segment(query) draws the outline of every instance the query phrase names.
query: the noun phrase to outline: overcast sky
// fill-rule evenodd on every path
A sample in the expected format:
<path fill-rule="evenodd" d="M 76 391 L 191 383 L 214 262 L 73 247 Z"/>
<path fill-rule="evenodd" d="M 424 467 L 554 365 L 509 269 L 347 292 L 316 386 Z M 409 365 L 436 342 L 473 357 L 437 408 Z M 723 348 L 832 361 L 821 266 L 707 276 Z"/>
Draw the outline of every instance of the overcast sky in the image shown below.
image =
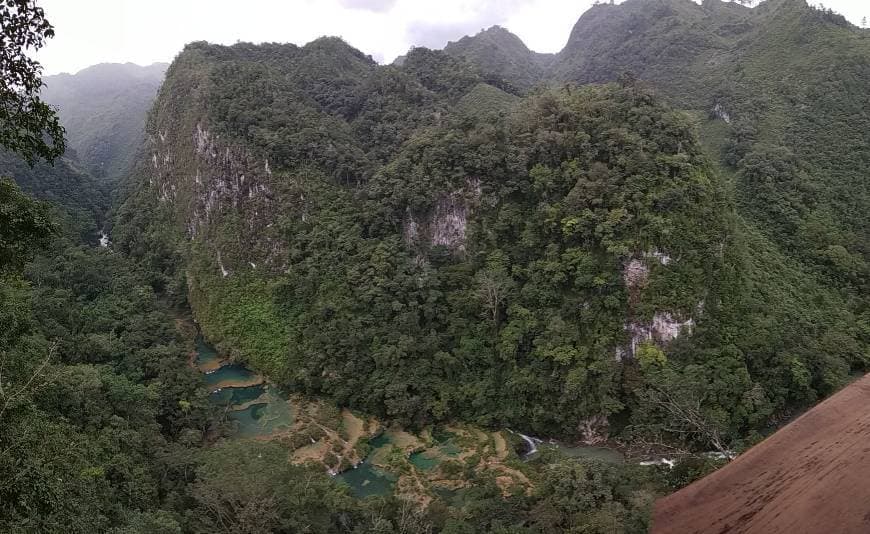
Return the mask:
<path fill-rule="evenodd" d="M 439 49 L 448 42 L 498 23 L 521 37 L 533 51 L 556 52 L 565 44 L 572 26 L 594 0 L 176 0 L 40 0 L 48 18 L 55 25 L 56 35 L 37 56 L 45 68 L 44 74 L 73 72 L 100 62 L 130 62 L 145 65 L 160 61 L 170 62 L 187 42 L 199 40 L 228 44 L 238 41 L 306 43 L 322 35 L 337 35 L 380 62 L 389 62 L 415 45 Z M 825 0 L 824 4 L 843 14 L 857 25 L 864 16 L 870 17 L 870 0 Z"/>

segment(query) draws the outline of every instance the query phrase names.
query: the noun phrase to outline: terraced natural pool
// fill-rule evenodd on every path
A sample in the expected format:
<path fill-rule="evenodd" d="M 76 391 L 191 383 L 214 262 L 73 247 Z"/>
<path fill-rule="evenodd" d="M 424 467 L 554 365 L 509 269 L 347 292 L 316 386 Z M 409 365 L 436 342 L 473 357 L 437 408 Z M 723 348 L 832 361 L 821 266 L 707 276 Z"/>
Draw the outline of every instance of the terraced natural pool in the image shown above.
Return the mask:
<path fill-rule="evenodd" d="M 392 494 L 399 477 L 385 467 L 406 461 L 416 481 L 433 481 L 429 490 L 432 495 L 445 500 L 457 498 L 463 491 L 441 487 L 443 474 L 439 467 L 443 462 L 454 459 L 460 463 L 472 453 L 491 455 L 486 465 L 503 479 L 513 477 L 521 484 L 529 482 L 519 471 L 503 464 L 511 454 L 505 440 L 507 434 L 466 427 L 437 426 L 419 434 L 412 434 L 397 428 L 384 429 L 376 420 L 366 421 L 346 410 L 338 410 L 321 401 L 294 399 L 243 365 L 222 359 L 214 348 L 198 335 L 193 363 L 204 375 L 206 383 L 211 389 L 210 402 L 223 408 L 224 417 L 233 423 L 240 438 L 262 438 L 281 434 L 294 443 L 293 458 L 296 462 L 320 462 L 331 473 L 342 470 L 334 479 L 348 485 L 353 495 L 360 497 Z M 588 458 L 610 462 L 623 462 L 622 455 L 618 451 L 596 447 L 572 447 L 517 434 L 536 451 L 522 457 L 532 460 L 546 450 L 554 450 L 567 457 Z M 368 441 L 368 453 L 363 460 L 355 448 L 356 440 L 380 432 Z M 333 413 L 324 420 L 322 413 Z"/>
<path fill-rule="evenodd" d="M 386 495 L 392 492 L 397 477 L 376 467 L 370 461 L 365 461 L 356 467 L 345 471 L 338 476 L 339 479 L 347 484 L 355 496 L 362 498 L 370 496 L 382 495 Z"/>
<path fill-rule="evenodd" d="M 275 386 L 267 384 L 263 378 L 242 365 L 228 362 L 220 357 L 215 349 L 204 340 L 201 335 L 196 338 L 196 355 L 194 362 L 197 368 L 204 373 L 206 384 L 213 389 L 209 401 L 226 408 L 227 418 L 236 423 L 239 436 L 245 437 L 258 437 L 271 435 L 282 430 L 288 430 L 294 421 L 292 405 L 287 397 L 281 394 Z"/>
<path fill-rule="evenodd" d="M 349 486 L 353 494 L 361 498 L 374 495 L 386 495 L 392 492 L 395 483 L 396 477 L 377 467 L 372 463 L 372 458 L 387 451 L 394 443 L 387 432 L 383 432 L 369 441 L 370 451 L 366 459 L 354 468 L 344 471 L 336 477 Z"/>

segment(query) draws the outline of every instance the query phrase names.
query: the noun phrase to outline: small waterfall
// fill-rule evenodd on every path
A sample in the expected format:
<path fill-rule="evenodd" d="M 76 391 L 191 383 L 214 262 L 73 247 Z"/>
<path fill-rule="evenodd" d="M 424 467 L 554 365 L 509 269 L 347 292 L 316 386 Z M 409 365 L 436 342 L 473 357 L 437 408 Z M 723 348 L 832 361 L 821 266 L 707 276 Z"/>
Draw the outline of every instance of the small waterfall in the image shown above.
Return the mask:
<path fill-rule="evenodd" d="M 528 449 L 522 457 L 527 457 L 538 452 L 537 444 L 544 442 L 541 439 L 528 436 L 518 432 L 514 432 L 512 429 L 507 429 L 508 431 L 521 437 L 528 445 Z"/>
<path fill-rule="evenodd" d="M 673 469 L 677 462 L 673 459 L 661 458 L 656 460 L 642 461 L 638 463 L 638 465 L 645 466 L 651 466 L 666 465 L 669 469 Z"/>
<path fill-rule="evenodd" d="M 535 439 L 529 436 L 523 434 L 519 434 L 522 439 L 529 445 L 529 449 L 524 456 L 529 456 L 537 452 L 538 452 L 537 444 Z"/>

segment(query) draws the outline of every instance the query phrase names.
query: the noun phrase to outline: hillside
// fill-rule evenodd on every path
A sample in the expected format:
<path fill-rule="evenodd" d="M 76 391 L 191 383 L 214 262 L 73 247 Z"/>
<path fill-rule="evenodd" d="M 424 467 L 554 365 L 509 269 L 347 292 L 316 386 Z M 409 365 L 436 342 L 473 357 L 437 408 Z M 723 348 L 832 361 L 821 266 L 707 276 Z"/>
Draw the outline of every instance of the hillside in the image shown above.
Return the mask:
<path fill-rule="evenodd" d="M 742 209 L 791 254 L 841 280 L 860 283 L 855 275 L 866 280 L 869 229 L 866 217 L 856 216 L 866 211 L 870 203 L 862 171 L 868 158 L 867 89 L 859 80 L 867 79 L 870 48 L 867 32 L 850 25 L 842 17 L 809 7 L 801 0 L 770 0 L 753 9 L 708 0 L 702 6 L 679 0 L 633 1 L 617 6 L 600 5 L 590 10 L 578 21 L 553 73 L 557 79 L 581 82 L 609 81 L 628 70 L 659 89 L 675 105 L 727 123 L 724 135 L 707 130 L 709 144 L 722 150 L 714 155 L 737 172 L 736 193 Z M 836 253 L 811 240 L 823 231 L 825 244 L 838 248 Z"/>
<path fill-rule="evenodd" d="M 619 6 L 597 6 L 582 17 L 560 55 L 543 62 L 501 28 L 452 44 L 444 53 L 414 48 L 400 65 L 380 66 L 336 38 L 323 38 L 306 45 L 189 45 L 170 68 L 148 123 L 149 143 L 129 186 L 134 190 L 120 213 L 115 239 L 119 246 L 159 269 L 180 300 L 188 284 L 190 302 L 207 335 L 225 350 L 295 389 L 412 426 L 455 418 L 596 442 L 609 436 L 675 439 L 690 447 L 726 447 L 832 392 L 866 367 L 867 333 L 855 328 L 866 308 L 860 289 L 867 281 L 860 218 L 839 215 L 842 202 L 863 203 L 860 187 L 846 200 L 840 191 L 859 177 L 856 166 L 840 166 L 842 180 L 832 180 L 822 149 L 809 151 L 800 137 L 778 137 L 772 117 L 787 117 L 797 129 L 813 109 L 819 121 L 835 121 L 842 110 L 810 96 L 781 113 L 769 102 L 749 115 L 766 82 L 746 74 L 727 99 L 718 85 L 697 84 L 695 67 L 724 52 L 742 59 L 773 53 L 776 35 L 761 30 L 797 23 L 804 39 L 841 38 L 846 46 L 863 46 L 860 32 L 797 2 L 773 2 L 759 9 L 675 0 L 634 0 Z M 619 58 L 685 41 L 677 51 L 671 45 L 632 64 L 640 83 L 624 77 L 619 85 L 552 88 L 521 100 L 514 96 L 541 74 L 581 82 L 615 80 L 624 69 Z M 700 404 L 703 427 L 674 425 L 664 399 L 676 397 L 687 405 Z M 586 50 L 598 31 L 626 40 L 610 59 Z M 677 87 L 703 86 L 680 101 Z M 771 59 L 765 68 L 791 68 L 788 63 Z M 674 102 L 695 112 L 675 112 Z"/>
<path fill-rule="evenodd" d="M 756 241 L 738 272 L 745 276 L 766 271 L 763 294 L 772 299 L 811 294 L 847 311 L 844 326 L 859 344 L 847 343 L 853 363 L 865 358 L 867 331 L 847 324 L 867 324 L 870 271 L 870 230 L 866 213 L 870 206 L 865 170 L 870 151 L 866 80 L 870 47 L 867 31 L 854 27 L 836 13 L 809 7 L 803 0 L 771 0 L 751 9 L 735 3 L 707 0 L 700 5 L 686 0 L 629 0 L 619 5 L 598 4 L 579 18 L 563 50 L 558 53 L 539 83 L 602 83 L 627 77 L 640 80 L 673 106 L 691 111 L 698 122 L 700 140 L 714 165 L 727 179 L 736 214 Z M 758 332 L 752 318 L 727 337 L 746 355 L 752 377 L 764 374 L 755 362 L 793 356 L 792 348 L 782 351 L 783 356 L 761 355 L 774 346 L 789 346 L 802 335 L 764 326 L 768 341 L 742 345 L 746 332 Z M 805 319 L 812 300 L 787 298 L 792 304 L 776 309 L 773 324 L 795 322 L 818 332 L 811 344 L 833 332 Z M 797 347 L 800 365 L 830 374 L 833 367 Z M 480 71 L 493 70 L 486 60 L 468 56 Z M 827 344 L 812 349 L 817 353 L 830 354 Z M 752 307 L 759 310 L 766 306 L 753 297 Z M 513 61 L 520 61 L 524 54 L 516 52 Z"/>
<path fill-rule="evenodd" d="M 141 145 L 145 119 L 168 66 L 163 62 L 144 67 L 132 64 L 106 64 L 94 65 L 74 74 L 62 74 L 44 77 L 43 100 L 58 108 L 61 122 L 66 130 L 69 145 L 88 172 L 101 181 L 116 182 L 124 175 Z"/>
<path fill-rule="evenodd" d="M 29 533 L 462 533 L 817 532 L 866 530 L 866 405 L 870 389 L 870 275 L 867 171 L 870 155 L 870 33 L 801 0 L 770 0 L 754 8 L 717 0 L 627 0 L 618 5 L 596 3 L 580 18 L 558 54 L 538 54 L 498 26 L 435 49 L 413 48 L 392 65 L 380 65 L 339 38 L 324 36 L 305 45 L 190 42 L 169 66 L 97 65 L 74 75 L 47 77 L 44 97 L 60 107 L 70 147 L 65 157 L 31 166 L 0 148 L 0 532 Z M 0 4 L 0 20 L 28 6 Z M 22 28 L 51 35 L 50 24 Z"/>
<path fill-rule="evenodd" d="M 752 9 L 733 3 L 708 0 L 699 5 L 688 0 L 629 0 L 619 5 L 597 4 L 579 18 L 563 50 L 542 67 L 514 68 L 529 63 L 530 52 L 497 28 L 462 40 L 461 55 L 482 72 L 497 73 L 509 84 L 524 87 L 550 83 L 598 83 L 614 81 L 627 74 L 645 82 L 675 107 L 694 111 L 700 122 L 702 140 L 714 161 L 735 175 L 735 197 L 740 213 L 761 229 L 782 251 L 834 284 L 866 292 L 870 249 L 868 219 L 862 215 L 870 208 L 870 197 L 863 172 L 869 160 L 868 92 L 864 83 L 869 73 L 870 36 L 834 13 L 809 7 L 803 0 L 769 0 Z"/>
<path fill-rule="evenodd" d="M 554 91 L 471 121 L 455 103 L 472 94 L 502 102 L 495 88 L 481 93 L 481 78 L 445 53 L 413 50 L 401 68 L 377 66 L 339 40 L 326 39 L 302 47 L 190 45 L 170 69 L 149 122 L 150 160 L 142 162 L 139 190 L 123 210 L 114 241 L 121 247 L 138 248 L 138 229 L 166 212 L 179 240 L 186 242 L 191 303 L 206 333 L 236 355 L 296 388 L 414 426 L 453 417 L 534 428 L 538 432 L 598 435 L 607 432 L 607 415 L 624 410 L 618 355 L 634 353 L 637 343 L 656 334 L 669 342 L 688 324 L 721 262 L 715 252 L 728 224 L 719 178 L 711 173 L 686 119 L 633 87 L 610 86 L 569 92 Z M 644 272 L 637 288 L 624 286 L 625 264 Z M 668 268 L 649 260 L 660 250 L 682 256 Z M 636 330 L 634 343 L 626 332 L 626 321 Z M 573 139 L 576 128 L 587 132 L 585 140 Z M 614 124 L 627 131 L 623 136 L 607 128 Z M 664 202 L 672 215 L 659 216 Z M 580 208 L 594 198 L 595 209 Z M 597 184 L 588 191 L 577 183 Z"/>
<path fill-rule="evenodd" d="M 456 42 L 449 42 L 444 50 L 448 54 L 465 60 L 479 68 L 485 80 L 511 92 L 525 93 L 543 81 L 547 77 L 549 68 L 556 58 L 551 54 L 541 54 L 530 51 L 519 38 L 502 27 L 494 26 L 473 36 L 466 36 Z"/>
<path fill-rule="evenodd" d="M 80 164 L 70 157 L 59 158 L 53 165 L 43 162 L 38 162 L 32 167 L 20 158 L 4 150 L 0 150 L 0 179 L 12 179 L 25 194 L 34 198 L 51 203 L 54 207 L 55 216 L 63 220 L 66 231 L 79 235 L 84 241 L 95 241 L 99 230 L 106 221 L 106 213 L 110 205 L 108 192 L 102 185 L 80 167 Z"/>

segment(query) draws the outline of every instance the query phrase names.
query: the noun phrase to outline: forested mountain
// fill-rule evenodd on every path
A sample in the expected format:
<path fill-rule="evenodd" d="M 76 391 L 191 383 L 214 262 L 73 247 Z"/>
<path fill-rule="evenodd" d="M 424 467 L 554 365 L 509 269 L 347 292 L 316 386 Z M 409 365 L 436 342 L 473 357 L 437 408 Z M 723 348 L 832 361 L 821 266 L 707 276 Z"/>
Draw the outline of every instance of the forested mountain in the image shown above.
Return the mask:
<path fill-rule="evenodd" d="M 852 151 L 837 158 L 833 142 L 814 144 L 846 120 L 864 120 L 867 89 L 858 83 L 867 61 L 865 34 L 834 15 L 795 1 L 773 0 L 754 10 L 712 1 L 636 0 L 617 6 L 596 6 L 580 19 L 565 49 L 553 59 L 536 57 L 503 29 L 492 29 L 438 51 L 414 48 L 399 66 L 379 66 L 338 39 L 323 38 L 306 45 L 189 45 L 170 68 L 148 123 L 149 141 L 118 223 L 117 244 L 165 272 L 167 287 L 190 287 L 190 301 L 208 336 L 286 385 L 413 426 L 451 418 L 595 440 L 608 434 L 655 433 L 670 416 L 661 396 L 703 405 L 704 431 L 686 428 L 668 436 L 704 446 L 740 440 L 839 387 L 866 366 L 866 222 L 865 137 L 870 130 L 850 127 L 843 141 Z M 535 77 L 550 87 L 519 100 Z M 616 85 L 581 87 L 561 83 L 618 81 Z M 844 91 L 819 90 L 820 78 Z"/>
<path fill-rule="evenodd" d="M 394 65 L 380 65 L 338 38 L 323 37 L 305 45 L 189 43 L 170 66 L 98 65 L 76 74 L 45 78 L 44 99 L 59 107 L 71 149 L 67 157 L 30 167 L 11 152 L 1 155 L 0 198 L 0 420 L 0 532 L 204 533 L 209 532 L 432 532 L 457 533 L 643 532 L 654 498 L 684 486 L 860 374 L 870 366 L 868 179 L 870 156 L 870 34 L 800 0 L 770 0 L 753 9 L 720 0 L 628 0 L 619 5 L 595 5 L 582 16 L 559 54 L 536 54 L 504 28 L 495 27 L 437 50 L 415 48 Z M 375 467 L 393 482 L 381 496 L 365 498 L 334 480 Z M 271 425 L 270 393 L 293 410 L 281 431 L 247 436 L 244 425 Z M 202 368 L 203 337 L 218 346 L 213 368 Z M 673 469 L 639 464 L 664 456 L 680 460 Z M 111 229 L 111 246 L 96 246 L 97 229 Z M 588 460 L 617 450 L 618 460 Z M 549 445 L 521 433 L 562 440 Z M 237 373 L 235 385 L 215 376 Z"/>
<path fill-rule="evenodd" d="M 740 214 L 750 219 L 785 252 L 816 271 L 855 287 L 867 281 L 870 227 L 864 214 L 870 206 L 866 180 L 868 132 L 868 93 L 865 81 L 869 73 L 870 35 L 830 11 L 811 8 L 802 0 L 769 0 L 752 9 L 736 3 L 707 0 L 702 5 L 682 0 L 629 0 L 617 6 L 602 3 L 593 7 L 578 20 L 566 45 L 536 82 L 596 83 L 613 81 L 626 73 L 644 81 L 675 107 L 694 111 L 702 124 L 701 137 L 714 161 L 735 174 L 735 193 Z M 474 49 L 474 40 L 481 46 L 477 54 L 462 54 L 485 72 L 499 72 L 506 82 L 521 87 L 529 86 L 528 77 L 515 75 L 508 66 L 526 60 L 526 53 L 508 45 L 482 46 L 493 41 L 487 31 L 466 40 L 465 49 Z"/>
<path fill-rule="evenodd" d="M 123 176 L 142 143 L 142 133 L 146 116 L 164 76 L 168 64 L 158 63 L 144 67 L 132 64 L 113 64 L 105 63 L 86 68 L 74 74 L 62 74 L 44 77 L 43 99 L 58 108 L 61 122 L 67 132 L 69 144 L 86 170 L 99 180 L 114 182 Z"/>
<path fill-rule="evenodd" d="M 519 38 L 502 27 L 494 26 L 472 37 L 466 36 L 456 42 L 448 43 L 445 50 L 448 54 L 465 59 L 477 67 L 482 76 L 489 82 L 504 86 L 506 90 L 514 92 L 526 92 L 546 78 L 556 56 L 531 52 Z"/>
<path fill-rule="evenodd" d="M 722 263 L 718 252 L 728 226 L 724 197 L 692 134 L 689 121 L 638 88 L 609 86 L 548 93 L 471 121 L 460 103 L 481 91 L 481 78 L 444 53 L 415 49 L 401 68 L 379 67 L 339 40 L 323 39 L 306 46 L 223 47 L 191 44 L 170 69 L 149 122 L 149 159 L 142 165 L 143 187 L 124 205 L 114 238 L 117 246 L 153 257 L 154 245 L 141 243 L 140 228 L 159 225 L 165 211 L 189 241 L 185 272 L 195 312 L 208 336 L 285 384 L 412 426 L 454 418 L 560 434 L 586 432 L 594 440 L 611 415 L 624 411 L 623 364 L 652 330 L 669 340 L 689 325 Z M 667 255 L 679 253 L 680 260 L 666 269 Z M 656 216 L 662 202 L 673 216 Z M 625 331 L 637 329 L 635 342 Z"/>
<path fill-rule="evenodd" d="M 125 175 L 143 141 L 145 120 L 168 65 L 160 63 L 144 67 L 129 64 L 102 64 L 87 68 L 74 75 L 62 74 L 43 78 L 41 97 L 58 109 L 61 122 L 66 131 L 66 154 L 51 163 L 38 161 L 31 165 L 19 156 L 6 150 L 0 150 L 0 178 L 12 178 L 24 193 L 60 208 L 54 214 L 64 220 L 67 231 L 74 231 L 84 240 L 96 240 L 97 231 L 104 226 L 110 206 L 110 196 L 116 181 Z"/>

